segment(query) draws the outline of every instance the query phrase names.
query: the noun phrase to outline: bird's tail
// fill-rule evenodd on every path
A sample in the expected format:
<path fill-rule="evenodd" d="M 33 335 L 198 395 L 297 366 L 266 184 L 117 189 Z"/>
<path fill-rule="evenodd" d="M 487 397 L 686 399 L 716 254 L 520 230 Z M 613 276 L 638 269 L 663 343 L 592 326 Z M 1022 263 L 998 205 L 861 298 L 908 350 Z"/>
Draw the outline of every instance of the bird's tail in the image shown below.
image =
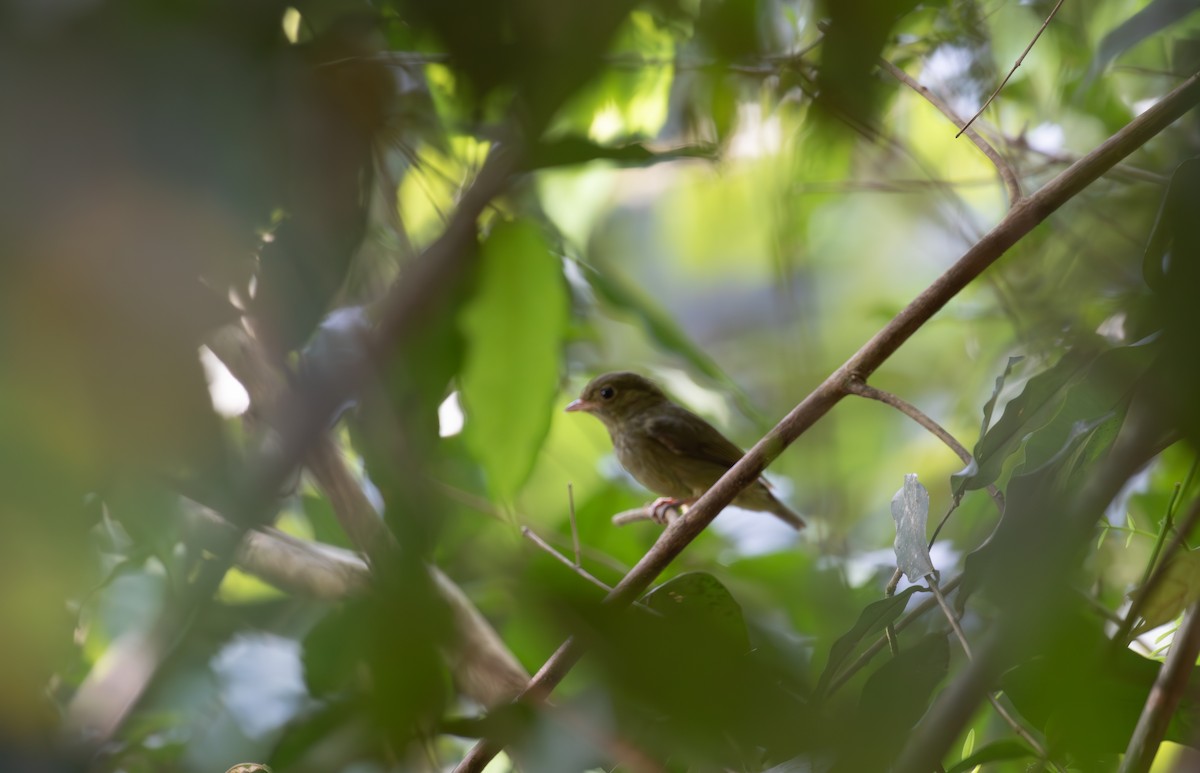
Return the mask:
<path fill-rule="evenodd" d="M 804 529 L 806 525 L 803 519 L 796 513 L 784 504 L 772 496 L 772 503 L 769 512 L 792 527 L 797 530 Z"/>

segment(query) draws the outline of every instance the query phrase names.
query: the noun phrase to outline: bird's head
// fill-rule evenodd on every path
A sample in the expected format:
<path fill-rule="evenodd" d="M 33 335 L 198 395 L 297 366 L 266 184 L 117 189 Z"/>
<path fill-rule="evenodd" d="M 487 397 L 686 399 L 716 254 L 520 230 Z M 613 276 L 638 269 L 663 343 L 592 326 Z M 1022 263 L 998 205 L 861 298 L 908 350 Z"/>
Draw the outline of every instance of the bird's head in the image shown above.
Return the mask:
<path fill-rule="evenodd" d="M 590 413 L 603 421 L 609 427 L 618 426 L 631 416 L 668 399 L 659 387 L 652 381 L 636 373 L 622 371 L 603 374 L 593 379 L 583 390 L 579 398 L 568 404 L 565 410 L 569 412 L 582 411 Z"/>

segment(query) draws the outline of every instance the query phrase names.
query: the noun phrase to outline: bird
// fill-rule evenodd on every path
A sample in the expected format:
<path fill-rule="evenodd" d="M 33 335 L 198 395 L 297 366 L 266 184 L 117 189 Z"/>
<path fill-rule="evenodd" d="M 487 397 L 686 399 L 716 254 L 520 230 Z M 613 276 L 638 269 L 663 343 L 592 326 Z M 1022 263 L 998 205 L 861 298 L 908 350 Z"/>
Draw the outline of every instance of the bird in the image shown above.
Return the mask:
<path fill-rule="evenodd" d="M 661 496 L 648 508 L 656 521 L 664 522 L 666 510 L 694 502 L 743 456 L 743 451 L 706 420 L 672 401 L 655 382 L 635 372 L 619 371 L 598 375 L 584 388 L 579 397 L 566 406 L 566 412 L 586 412 L 598 418 L 609 431 L 618 462 L 642 485 Z M 760 478 L 736 496 L 732 503 L 746 509 L 771 513 L 797 530 L 804 528 L 805 521 L 771 493 L 766 481 Z"/>

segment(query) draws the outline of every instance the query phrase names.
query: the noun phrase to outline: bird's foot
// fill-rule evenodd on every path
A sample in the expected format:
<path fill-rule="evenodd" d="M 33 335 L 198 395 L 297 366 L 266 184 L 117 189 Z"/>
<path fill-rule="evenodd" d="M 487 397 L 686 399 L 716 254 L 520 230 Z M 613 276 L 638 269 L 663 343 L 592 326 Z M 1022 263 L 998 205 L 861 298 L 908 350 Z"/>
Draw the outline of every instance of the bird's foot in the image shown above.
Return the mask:
<path fill-rule="evenodd" d="M 672 510 L 677 515 L 682 513 L 682 506 L 686 504 L 690 504 L 690 500 L 681 499 L 670 497 L 660 497 L 650 504 L 647 508 L 652 520 L 660 524 L 665 525 L 669 523 L 669 517 Z"/>

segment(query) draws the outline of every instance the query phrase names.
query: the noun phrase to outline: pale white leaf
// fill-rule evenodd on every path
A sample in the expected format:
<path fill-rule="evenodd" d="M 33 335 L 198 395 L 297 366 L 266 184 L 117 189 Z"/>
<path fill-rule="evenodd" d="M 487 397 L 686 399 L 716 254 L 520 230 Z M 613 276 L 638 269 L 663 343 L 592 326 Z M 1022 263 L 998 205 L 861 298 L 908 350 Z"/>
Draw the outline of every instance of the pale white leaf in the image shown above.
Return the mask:
<path fill-rule="evenodd" d="M 911 582 L 916 582 L 935 571 L 926 546 L 926 534 L 929 505 L 929 494 L 926 488 L 918 482 L 917 474 L 906 474 L 903 486 L 894 496 L 891 503 L 891 512 L 896 524 L 897 533 L 895 543 L 897 566 Z"/>

